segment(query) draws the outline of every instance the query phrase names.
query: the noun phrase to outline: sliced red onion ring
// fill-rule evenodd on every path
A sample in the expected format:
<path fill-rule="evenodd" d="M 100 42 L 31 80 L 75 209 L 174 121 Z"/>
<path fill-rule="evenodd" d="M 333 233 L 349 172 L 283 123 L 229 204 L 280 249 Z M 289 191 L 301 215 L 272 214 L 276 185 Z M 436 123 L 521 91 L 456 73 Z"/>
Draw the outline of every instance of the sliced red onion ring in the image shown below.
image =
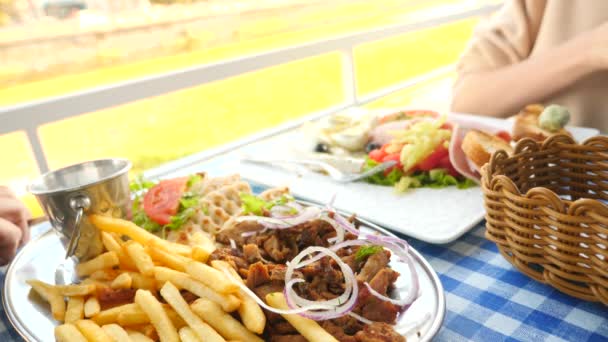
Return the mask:
<path fill-rule="evenodd" d="M 342 227 L 346 230 L 353 234 L 357 236 L 360 234 L 360 231 L 350 222 L 335 211 L 331 210 L 330 210 L 334 215 L 333 214 L 333 219 Z"/>
<path fill-rule="evenodd" d="M 285 295 L 288 306 L 293 309 L 313 305 L 310 303 L 320 303 L 323 305 L 333 305 L 332 310 L 316 311 L 311 311 L 299 314 L 302 316 L 315 320 L 325 320 L 340 317 L 352 311 L 356 304 L 358 293 L 358 287 L 356 279 L 351 268 L 345 263 L 332 251 L 323 247 L 308 247 L 297 255 L 288 265 L 285 276 L 286 285 L 285 288 Z M 292 279 L 293 273 L 295 269 L 300 267 L 302 259 L 313 253 L 320 253 L 322 257 L 327 256 L 333 259 L 339 266 L 343 274 L 345 281 L 345 290 L 343 294 L 336 298 L 325 301 L 311 301 L 301 297 L 293 289 L 293 285 L 302 280 Z"/>
<path fill-rule="evenodd" d="M 297 217 L 299 214 L 299 210 L 298 210 L 286 205 L 275 205 L 277 206 L 273 206 L 270 210 L 270 215 L 271 217 L 280 219 L 291 218 Z"/>
<path fill-rule="evenodd" d="M 356 239 L 358 240 L 347 240 L 339 244 L 332 246 L 331 250 L 336 251 L 342 248 L 357 245 L 362 246 L 360 245 L 378 244 L 388 249 L 398 257 L 402 261 L 406 263 L 410 272 L 410 282 L 411 286 L 406 297 L 401 300 L 402 304 L 395 304 L 402 306 L 410 304 L 418 298 L 419 292 L 419 278 L 415 268 L 414 262 L 409 254 L 408 249 L 391 242 L 384 241 L 380 239 L 370 240 Z M 315 258 L 310 259 L 312 260 L 306 260 L 305 263 L 313 263 Z M 407 246 L 407 242 L 403 241 L 402 242 Z M 371 236 L 367 236 L 368 239 Z M 374 237 L 378 238 L 380 237 L 376 236 Z"/>
<path fill-rule="evenodd" d="M 333 243 L 339 243 L 343 241 L 344 241 L 345 233 L 344 229 L 339 225 L 336 222 L 336 221 L 327 216 L 323 215 L 321 215 L 318 219 L 326 222 L 332 226 L 336 232 L 336 236 L 332 238 L 328 239 L 328 242 Z"/>
<path fill-rule="evenodd" d="M 404 306 L 410 304 L 410 303 L 405 302 L 403 299 L 399 300 L 392 299 L 388 297 L 381 294 L 372 288 L 368 282 L 364 282 L 364 284 L 373 296 L 383 301 L 386 301 L 398 306 Z"/>
<path fill-rule="evenodd" d="M 241 234 L 241 237 L 247 238 L 252 236 L 266 232 L 269 229 L 265 228 L 261 230 L 257 230 L 245 232 Z"/>
<path fill-rule="evenodd" d="M 267 228 L 272 229 L 283 229 L 292 227 L 309 221 L 315 218 L 320 214 L 321 210 L 316 207 L 306 207 L 297 216 L 286 218 L 279 218 L 259 216 L 245 216 L 237 217 L 236 220 L 238 222 L 251 221 L 257 222 Z"/>
<path fill-rule="evenodd" d="M 357 314 L 353 312 L 350 312 L 347 314 L 362 322 L 369 325 L 374 323 L 374 321 L 372 321 Z"/>
<path fill-rule="evenodd" d="M 313 305 L 296 309 L 285 310 L 272 307 L 267 304 L 261 299 L 250 289 L 242 282 L 237 279 L 228 271 L 224 271 L 225 275 L 236 284 L 237 284 L 242 291 L 258 303 L 262 307 L 267 310 L 279 314 L 298 314 L 314 310 L 328 310 L 333 308 L 333 306 L 318 304 Z"/>

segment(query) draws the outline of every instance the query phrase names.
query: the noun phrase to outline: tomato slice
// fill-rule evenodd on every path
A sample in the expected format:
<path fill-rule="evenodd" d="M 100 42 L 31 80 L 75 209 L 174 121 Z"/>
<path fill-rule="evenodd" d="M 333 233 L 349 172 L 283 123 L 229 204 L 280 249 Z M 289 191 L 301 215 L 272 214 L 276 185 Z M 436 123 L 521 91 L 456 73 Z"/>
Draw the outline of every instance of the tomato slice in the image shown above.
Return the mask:
<path fill-rule="evenodd" d="M 446 169 L 447 170 L 449 175 L 455 177 L 459 176 L 459 172 L 455 169 L 450 160 L 449 155 L 444 156 L 439 162 L 437 166 L 440 168 Z"/>
<path fill-rule="evenodd" d="M 143 208 L 148 217 L 154 221 L 162 225 L 170 223 L 171 216 L 174 216 L 177 212 L 179 208 L 179 201 L 186 188 L 188 177 L 166 180 L 164 180 L 150 189 L 148 191 L 144 196 L 143 201 Z"/>
<path fill-rule="evenodd" d="M 504 131 L 501 131 L 495 134 L 495 135 L 500 138 L 504 140 L 508 143 L 510 143 L 512 141 L 512 137 L 511 136 L 508 132 Z"/>
<path fill-rule="evenodd" d="M 429 110 L 406 110 L 386 115 L 379 119 L 380 124 L 392 121 L 400 120 L 404 120 L 419 117 L 428 117 L 437 118 L 439 117 L 439 113 L 435 111 Z"/>
<path fill-rule="evenodd" d="M 448 149 L 443 146 L 442 142 L 431 154 L 418 164 L 418 169 L 425 171 L 429 171 L 438 167 L 439 161 L 449 154 Z"/>
<path fill-rule="evenodd" d="M 386 154 L 382 149 L 375 149 L 371 151 L 370 151 L 368 155 L 369 158 L 375 161 L 380 163 Z"/>

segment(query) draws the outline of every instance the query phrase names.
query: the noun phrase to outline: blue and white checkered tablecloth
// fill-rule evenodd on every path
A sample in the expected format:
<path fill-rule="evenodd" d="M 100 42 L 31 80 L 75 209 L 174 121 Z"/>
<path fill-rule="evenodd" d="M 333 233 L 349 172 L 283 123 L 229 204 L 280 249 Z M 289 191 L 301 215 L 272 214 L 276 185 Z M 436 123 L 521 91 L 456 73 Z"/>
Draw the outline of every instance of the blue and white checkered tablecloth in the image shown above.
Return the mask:
<path fill-rule="evenodd" d="M 608 308 L 600 304 L 582 301 L 561 293 L 550 287 L 537 282 L 520 273 L 501 257 L 495 245 L 483 238 L 484 226 L 480 225 L 454 243 L 439 246 L 409 239 L 410 243 L 428 260 L 438 274 L 445 289 L 447 300 L 447 313 L 441 330 L 435 340 L 440 341 L 574 341 L 608 341 Z M 21 337 L 13 330 L 2 310 L 0 326 L 0 341 L 19 341 Z M 0 283 L 4 284 L 4 269 L 0 276 Z"/>

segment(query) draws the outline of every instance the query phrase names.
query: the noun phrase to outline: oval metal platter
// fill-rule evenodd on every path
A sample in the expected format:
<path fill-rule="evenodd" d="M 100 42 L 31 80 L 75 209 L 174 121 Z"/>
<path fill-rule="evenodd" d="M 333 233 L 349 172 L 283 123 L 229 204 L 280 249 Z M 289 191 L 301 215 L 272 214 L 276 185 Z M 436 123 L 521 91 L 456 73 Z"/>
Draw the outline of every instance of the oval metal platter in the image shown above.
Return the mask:
<path fill-rule="evenodd" d="M 10 265 L 7 270 L 2 296 L 5 311 L 11 323 L 17 332 L 27 341 L 38 341 L 45 342 L 54 340 L 54 328 L 59 323 L 52 318 L 48 304 L 35 294 L 25 282 L 29 279 L 38 279 L 48 283 L 54 283 L 55 275 L 55 270 L 64 260 L 65 251 L 56 233 L 50 228 L 48 223 L 43 223 L 48 231 L 29 243 L 23 248 Z M 420 283 L 420 296 L 404 314 L 400 315 L 395 329 L 407 338 L 407 342 L 422 341 L 430 341 L 440 329 L 445 315 L 445 296 L 443 288 L 436 274 L 426 260 L 415 249 L 409 248 L 414 260 Z M 397 288 L 403 288 L 404 294 L 408 289 L 409 270 L 404 264 L 391 261 L 391 267 L 401 274 L 397 283 Z M 358 219 L 364 232 L 393 236 L 390 232 L 370 222 Z M 400 293 L 393 293 L 393 297 L 400 297 Z"/>

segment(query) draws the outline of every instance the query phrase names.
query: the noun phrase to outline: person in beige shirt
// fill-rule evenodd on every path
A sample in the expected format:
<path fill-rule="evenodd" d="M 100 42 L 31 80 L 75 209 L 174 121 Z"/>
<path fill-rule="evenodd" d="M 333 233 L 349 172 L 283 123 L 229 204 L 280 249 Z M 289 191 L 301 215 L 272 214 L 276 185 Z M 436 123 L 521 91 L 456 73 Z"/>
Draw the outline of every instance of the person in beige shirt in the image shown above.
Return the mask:
<path fill-rule="evenodd" d="M 532 103 L 559 104 L 567 107 L 572 115 L 572 124 L 580 126 L 593 127 L 608 133 L 608 0 L 507 0 L 502 8 L 490 18 L 479 25 L 458 64 L 458 76 L 453 90 L 452 111 L 504 117 L 515 114 L 526 105 Z"/>

